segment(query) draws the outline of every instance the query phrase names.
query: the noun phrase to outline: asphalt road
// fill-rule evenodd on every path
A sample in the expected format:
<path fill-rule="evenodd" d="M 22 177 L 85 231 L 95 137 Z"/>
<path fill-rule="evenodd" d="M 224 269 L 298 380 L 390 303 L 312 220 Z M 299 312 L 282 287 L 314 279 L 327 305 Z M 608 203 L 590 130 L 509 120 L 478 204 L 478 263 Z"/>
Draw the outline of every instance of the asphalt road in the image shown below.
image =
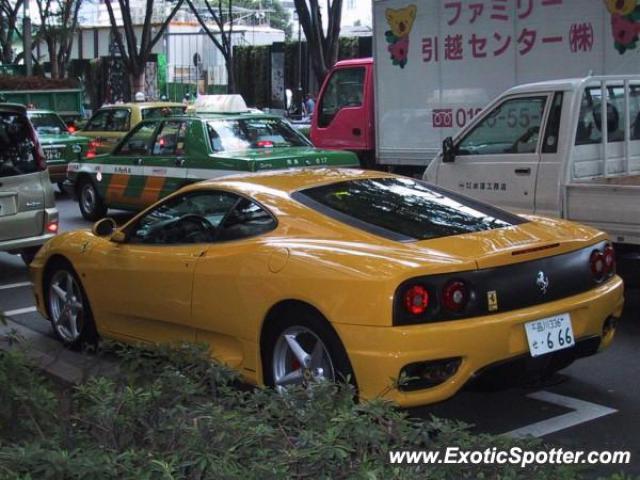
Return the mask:
<path fill-rule="evenodd" d="M 621 471 L 640 476 L 640 317 L 640 290 L 627 289 L 626 306 L 613 346 L 603 353 L 578 361 L 545 384 L 489 391 L 472 388 L 465 389 L 455 397 L 439 404 L 411 410 L 412 415 L 427 418 L 431 415 L 457 419 L 473 425 L 475 431 L 493 433 L 519 432 L 539 435 L 547 442 L 569 449 L 584 450 L 627 450 L 631 452 L 631 465 L 599 466 L 588 471 L 590 477 Z M 28 309 L 34 305 L 26 267 L 18 257 L 0 253 L 0 310 L 20 312 L 12 316 L 16 322 L 47 335 L 51 335 L 50 325 L 35 312 Z M 81 217 L 76 203 L 61 194 L 57 198 L 61 219 L 61 231 L 87 227 L 89 223 Z M 130 216 L 122 212 L 110 212 L 120 223 Z"/>

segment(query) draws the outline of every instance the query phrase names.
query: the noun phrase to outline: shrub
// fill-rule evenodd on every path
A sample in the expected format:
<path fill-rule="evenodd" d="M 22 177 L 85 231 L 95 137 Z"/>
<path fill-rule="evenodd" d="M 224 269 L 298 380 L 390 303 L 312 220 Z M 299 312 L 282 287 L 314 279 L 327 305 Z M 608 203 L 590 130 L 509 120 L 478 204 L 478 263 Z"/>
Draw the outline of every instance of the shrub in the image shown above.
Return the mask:
<path fill-rule="evenodd" d="M 71 389 L 53 384 L 28 365 L 23 356 L 14 352 L 0 354 L 1 401 L 4 406 L 0 436 L 0 478 L 17 479 L 221 479 L 273 478 L 316 479 L 457 478 L 494 478 L 569 479 L 578 477 L 578 472 L 570 467 L 536 466 L 524 470 L 514 466 L 473 465 L 399 466 L 387 463 L 388 451 L 395 449 L 433 450 L 455 445 L 464 449 L 507 448 L 516 444 L 526 447 L 539 446 L 538 442 L 517 442 L 504 437 L 471 434 L 464 424 L 433 418 L 427 421 L 411 419 L 403 412 L 382 401 L 354 404 L 352 388 L 327 383 L 319 384 L 308 390 L 292 389 L 282 396 L 269 389 L 243 386 L 234 372 L 210 361 L 206 349 L 200 346 L 159 347 L 149 350 L 111 344 L 101 354 L 117 357 L 122 368 L 117 378 L 97 377 Z"/>

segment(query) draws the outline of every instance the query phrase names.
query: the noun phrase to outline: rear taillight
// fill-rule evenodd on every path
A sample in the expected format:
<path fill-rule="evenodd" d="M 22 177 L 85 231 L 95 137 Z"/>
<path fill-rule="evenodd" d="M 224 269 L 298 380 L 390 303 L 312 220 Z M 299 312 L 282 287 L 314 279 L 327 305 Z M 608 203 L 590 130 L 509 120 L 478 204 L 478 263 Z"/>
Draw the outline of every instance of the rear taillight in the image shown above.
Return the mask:
<path fill-rule="evenodd" d="M 469 297 L 469 293 L 465 283 L 459 280 L 450 280 L 444 287 L 442 291 L 442 304 L 445 309 L 451 312 L 458 313 L 465 309 L 468 303 Z"/>
<path fill-rule="evenodd" d="M 429 293 L 427 289 L 421 285 L 414 285 L 407 290 L 404 297 L 404 305 L 407 311 L 408 312 L 413 315 L 420 315 L 426 312 L 429 305 Z"/>
<path fill-rule="evenodd" d="M 70 125 L 67 127 L 68 133 L 72 134 L 76 132 L 78 130 L 72 125 Z"/>
<path fill-rule="evenodd" d="M 102 144 L 96 140 L 90 140 L 88 144 L 88 148 L 85 154 L 85 157 L 89 159 L 94 158 L 95 158 L 97 153 L 97 148 Z"/>
<path fill-rule="evenodd" d="M 49 233 L 54 233 L 54 234 L 58 232 L 59 226 L 58 220 L 56 219 L 57 220 L 49 221 L 46 225 L 46 231 Z"/>
<path fill-rule="evenodd" d="M 601 251 L 596 249 L 591 253 L 590 258 L 590 266 L 593 277 L 596 282 L 601 282 L 605 278 L 606 274 L 606 269 L 604 256 Z"/>
<path fill-rule="evenodd" d="M 607 244 L 604 249 L 603 253 L 603 257 L 605 266 L 606 273 L 609 277 L 616 273 L 616 264 L 615 251 L 611 244 Z"/>

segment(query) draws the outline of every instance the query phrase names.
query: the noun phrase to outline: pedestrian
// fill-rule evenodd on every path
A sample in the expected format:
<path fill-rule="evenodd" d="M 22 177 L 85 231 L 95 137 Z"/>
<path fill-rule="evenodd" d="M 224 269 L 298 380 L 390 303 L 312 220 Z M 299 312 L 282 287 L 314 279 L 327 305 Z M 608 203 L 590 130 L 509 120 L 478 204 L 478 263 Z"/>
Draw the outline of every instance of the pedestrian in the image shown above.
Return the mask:
<path fill-rule="evenodd" d="M 310 93 L 309 92 L 306 96 L 304 103 L 304 107 L 306 111 L 306 114 L 310 116 L 313 114 L 315 107 L 315 96 Z"/>

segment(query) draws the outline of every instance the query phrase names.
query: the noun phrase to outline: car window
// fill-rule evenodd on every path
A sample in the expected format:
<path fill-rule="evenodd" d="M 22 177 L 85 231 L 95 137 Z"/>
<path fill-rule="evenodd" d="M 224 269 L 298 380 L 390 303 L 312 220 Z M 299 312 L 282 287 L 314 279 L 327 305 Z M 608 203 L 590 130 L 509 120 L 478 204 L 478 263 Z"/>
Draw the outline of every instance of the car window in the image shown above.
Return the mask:
<path fill-rule="evenodd" d="M 58 134 L 62 132 L 68 132 L 67 127 L 61 118 L 57 114 L 48 112 L 28 112 L 28 117 L 36 130 L 40 134 Z"/>
<path fill-rule="evenodd" d="M 84 130 L 87 131 L 105 131 L 107 128 L 107 120 L 111 115 L 111 110 L 104 110 L 96 113 L 89 121 L 86 126 Z"/>
<path fill-rule="evenodd" d="M 136 126 L 129 135 L 127 135 L 115 150 L 113 155 L 149 155 L 151 150 L 151 144 L 154 138 L 154 134 L 160 122 L 145 122 Z"/>
<path fill-rule="evenodd" d="M 171 120 L 164 123 L 159 132 L 154 143 L 153 150 L 153 155 L 165 155 L 169 156 L 178 155 L 183 155 L 184 153 L 188 122 L 186 121 Z"/>
<path fill-rule="evenodd" d="M 461 195 L 446 191 L 419 181 L 407 178 L 372 178 L 368 179 L 351 180 L 303 190 L 293 194 L 293 198 L 314 209 L 348 224 L 369 232 L 398 241 L 414 241 L 489 230 L 525 223 L 524 219 L 496 208 Z"/>
<path fill-rule="evenodd" d="M 110 123 L 107 121 L 107 131 L 126 132 L 130 130 L 130 111 L 127 109 L 114 109 L 113 112 Z"/>
<path fill-rule="evenodd" d="M 176 106 L 172 107 L 155 107 L 143 108 L 141 111 L 141 116 L 143 120 L 149 119 L 162 118 L 173 115 L 182 115 L 186 110 L 186 106 Z"/>
<path fill-rule="evenodd" d="M 269 212 L 256 203 L 243 197 L 229 214 L 225 220 L 218 234 L 217 240 L 224 241 L 235 240 L 260 235 L 273 230 L 276 226 L 276 222 Z"/>
<path fill-rule="evenodd" d="M 456 155 L 483 155 L 535 153 L 536 152 L 542 119 L 547 97 L 542 95 L 537 97 L 521 97 L 508 99 L 496 107 L 468 133 L 458 145 Z"/>
<path fill-rule="evenodd" d="M 38 171 L 38 163 L 36 158 L 35 145 L 31 128 L 25 115 L 12 112 L 0 112 L 0 178 L 14 176 L 31 173 Z"/>
<path fill-rule="evenodd" d="M 129 231 L 129 242 L 136 243 L 165 245 L 207 243 L 215 241 L 217 229 L 227 214 L 237 202 L 239 197 L 231 193 L 215 191 L 191 192 L 172 198 L 153 209 L 138 220 Z"/>
<path fill-rule="evenodd" d="M 336 114 L 339 110 L 345 107 L 357 107 L 362 105 L 365 74 L 365 68 L 349 68 L 336 70 L 332 75 L 323 96 L 320 108 L 319 123 L 319 127 L 325 127 L 329 125 Z"/>
<path fill-rule="evenodd" d="M 602 142 L 602 92 L 600 87 L 586 88 L 582 99 L 575 141 L 576 145 L 598 144 Z M 612 86 L 607 88 L 608 97 L 607 102 L 607 138 L 609 143 L 623 142 L 625 133 L 625 123 L 624 106 L 625 98 L 623 86 Z M 629 94 L 629 117 L 631 121 L 630 139 L 635 140 L 640 139 L 640 90 L 638 86 L 631 86 Z"/>
<path fill-rule="evenodd" d="M 309 146 L 308 141 L 291 127 L 288 123 L 276 118 L 251 118 L 247 119 L 221 119 L 209 120 L 207 124 L 209 138 L 213 152 L 226 151 L 234 151 L 258 148 Z"/>

